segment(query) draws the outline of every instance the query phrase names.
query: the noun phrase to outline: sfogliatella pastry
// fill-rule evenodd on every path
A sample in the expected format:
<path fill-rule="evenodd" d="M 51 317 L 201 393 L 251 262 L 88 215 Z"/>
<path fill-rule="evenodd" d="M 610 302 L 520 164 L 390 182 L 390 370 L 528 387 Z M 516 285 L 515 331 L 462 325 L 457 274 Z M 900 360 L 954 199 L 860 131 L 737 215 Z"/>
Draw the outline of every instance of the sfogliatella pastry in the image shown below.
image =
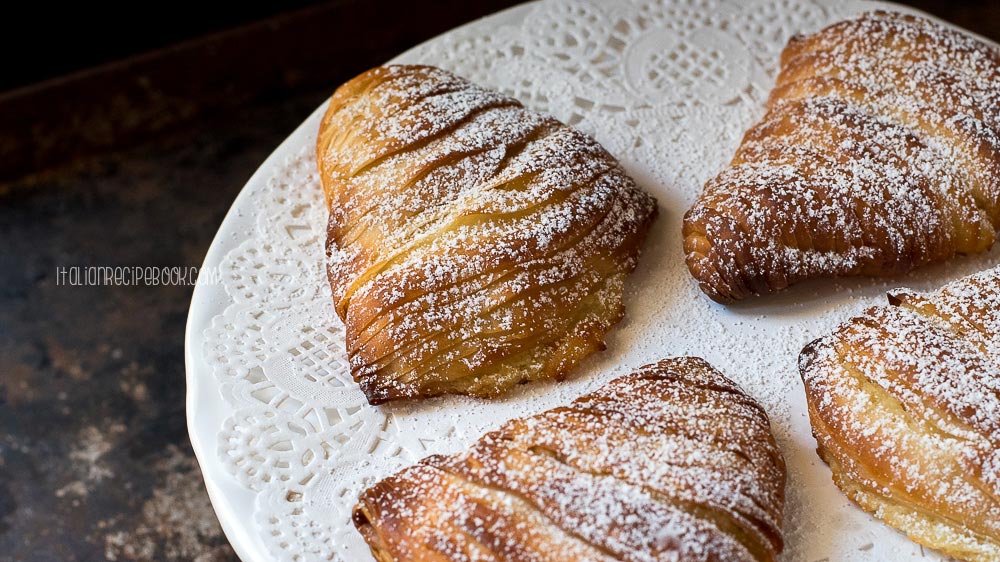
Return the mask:
<path fill-rule="evenodd" d="M 953 282 L 931 295 L 902 290 L 889 293 L 890 305 L 872 308 L 841 326 L 837 331 L 808 345 L 800 356 L 800 370 L 805 384 L 810 417 L 820 456 L 830 465 L 835 483 L 859 506 L 910 536 L 915 541 L 962 560 L 1000 561 L 1000 267 Z"/>
<path fill-rule="evenodd" d="M 568 562 L 597 561 L 773 561 L 782 548 L 781 521 L 784 497 L 785 468 L 763 408 L 701 358 L 677 358 L 646 366 L 564 406 L 511 422 L 484 436 L 461 455 L 429 457 L 364 491 L 354 511 L 354 522 L 379 562 L 433 562 L 482 560 Z"/>
<path fill-rule="evenodd" d="M 604 335 L 623 315 L 623 287 L 627 274 L 634 269 L 642 242 L 655 213 L 655 201 L 636 187 L 612 156 L 591 138 L 551 118 L 526 110 L 518 101 L 477 86 L 436 67 L 402 65 L 373 68 L 343 85 L 333 95 L 319 132 L 316 156 L 330 212 L 328 231 L 329 276 L 337 313 L 344 323 L 351 370 L 370 402 L 453 393 L 492 397 L 528 380 L 565 377 L 582 358 L 604 347 Z"/>
<path fill-rule="evenodd" d="M 818 277 L 897 274 L 922 265 L 991 248 L 1000 224 L 1000 51 L 962 33 L 918 17 L 875 11 L 831 26 L 811 36 L 793 38 L 781 56 L 781 70 L 762 121 L 747 132 L 730 166 L 709 182 L 685 218 L 683 230 L 687 265 L 705 294 L 723 303 L 777 291 L 797 282 Z"/>

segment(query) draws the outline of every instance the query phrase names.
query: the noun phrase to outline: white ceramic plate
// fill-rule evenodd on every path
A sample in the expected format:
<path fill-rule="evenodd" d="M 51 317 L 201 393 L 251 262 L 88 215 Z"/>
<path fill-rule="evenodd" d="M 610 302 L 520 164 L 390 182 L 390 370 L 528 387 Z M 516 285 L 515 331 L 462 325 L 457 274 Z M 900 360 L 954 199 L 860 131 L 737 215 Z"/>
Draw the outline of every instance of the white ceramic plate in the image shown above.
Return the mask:
<path fill-rule="evenodd" d="M 924 269 L 891 282 L 862 279 L 809 283 L 778 295 L 725 308 L 705 300 L 687 274 L 681 253 L 680 218 L 707 180 L 726 164 L 742 134 L 757 118 L 772 81 L 778 54 L 791 33 L 812 31 L 862 10 L 887 5 L 829 0 L 633 0 L 601 3 L 578 0 L 553 0 L 520 6 L 459 28 L 399 56 L 396 61 L 435 64 L 512 95 L 595 136 L 659 202 L 661 212 L 627 292 L 628 318 L 608 338 L 608 350 L 587 361 L 567 383 L 528 385 L 502 400 L 487 402 L 457 397 L 369 408 L 343 366 L 341 326 L 334 316 L 322 269 L 325 214 L 311 156 L 322 108 L 318 109 L 261 165 L 233 204 L 206 257 L 201 280 L 193 295 L 186 336 L 189 432 L 219 521 L 243 561 L 332 559 L 350 561 L 371 559 L 347 516 L 360 488 L 430 453 L 457 451 L 505 419 L 559 405 L 634 367 L 671 355 L 703 355 L 764 404 L 789 466 L 789 497 L 786 512 L 786 560 L 908 560 L 934 557 L 853 507 L 832 484 L 828 469 L 816 458 L 794 360 L 800 348 L 897 284 L 927 289 L 998 262 L 996 252 Z"/>

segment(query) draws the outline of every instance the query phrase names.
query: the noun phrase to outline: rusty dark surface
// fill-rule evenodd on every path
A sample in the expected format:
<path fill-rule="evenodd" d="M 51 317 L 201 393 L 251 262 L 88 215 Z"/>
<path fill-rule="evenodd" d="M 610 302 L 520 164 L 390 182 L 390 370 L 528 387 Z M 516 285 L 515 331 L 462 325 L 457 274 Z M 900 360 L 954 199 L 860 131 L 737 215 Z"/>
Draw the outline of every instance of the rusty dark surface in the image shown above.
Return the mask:
<path fill-rule="evenodd" d="M 267 103 L 256 104 L 152 143 L 49 178 L 5 196 L 0 205 L 0 237 L 5 241 L 0 266 L 0 356 L 4 359 L 0 385 L 0 560 L 235 560 L 211 510 L 188 440 L 185 423 L 183 337 L 191 287 L 94 287 L 57 285 L 56 267 L 78 265 L 198 265 L 237 191 L 263 159 L 328 94 L 325 90 L 297 94 Z"/>
<path fill-rule="evenodd" d="M 152 560 L 236 561 L 214 516 L 188 441 L 185 423 L 183 337 L 191 287 L 77 287 L 57 285 L 56 267 L 100 265 L 199 266 L 228 207 L 256 167 L 341 81 L 425 38 L 411 26 L 351 17 L 348 23 L 367 22 L 362 28 L 344 31 L 345 21 L 326 21 L 328 33 L 366 33 L 349 56 L 288 65 L 310 73 L 286 80 L 273 60 L 265 78 L 231 76 L 246 92 L 223 103 L 225 88 L 200 94 L 192 89 L 181 96 L 192 112 L 160 128 L 139 127 L 100 146 L 93 146 L 54 167 L 32 168 L 30 176 L 0 186 L 0 422 L 0 561 Z M 1000 4 L 920 0 L 913 5 L 1000 40 Z M 153 58 L 154 66 L 136 60 L 124 63 L 128 68 L 170 74 L 177 64 L 198 64 L 190 53 L 173 59 L 168 51 Z M 502 7 L 498 3 L 466 7 L 447 1 L 448 27 Z M 259 36 L 236 35 L 206 40 L 234 58 Z M 57 90 L 39 89 L 35 101 L 60 99 Z M 138 118 L 156 113 L 137 101 Z M 295 42 L 295 35 L 277 34 L 271 40 Z M 114 70 L 105 83 L 110 89 L 118 87 Z M 67 142 L 55 127 L 53 144 Z M 104 109 L 99 105 L 89 109 L 98 117 Z M 444 30 L 427 26 L 425 36 Z M 295 47 L 282 51 L 293 57 Z"/>
<path fill-rule="evenodd" d="M 317 87 L 330 87 L 420 42 L 466 22 L 518 3 L 513 0 L 439 0 L 431 3 L 396 0 L 335 0 L 234 29 L 177 44 L 140 56 L 0 95 L 0 182 L 13 180 L 36 170 L 59 164 L 70 158 L 93 155 L 179 128 L 204 116 L 270 96 Z"/>

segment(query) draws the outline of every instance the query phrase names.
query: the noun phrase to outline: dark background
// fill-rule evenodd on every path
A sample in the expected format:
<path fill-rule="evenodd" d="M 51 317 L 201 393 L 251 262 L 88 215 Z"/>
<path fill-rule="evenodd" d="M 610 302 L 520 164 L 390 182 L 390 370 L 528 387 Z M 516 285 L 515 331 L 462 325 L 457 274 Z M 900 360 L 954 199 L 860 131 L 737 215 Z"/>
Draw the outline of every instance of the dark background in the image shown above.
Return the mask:
<path fill-rule="evenodd" d="M 0 54 L 3 71 L 0 75 L 0 92 L 39 82 L 185 41 L 317 5 L 339 5 L 354 8 L 363 2 L 306 0 L 285 0 L 281 2 L 199 2 L 185 0 L 159 3 L 60 3 L 37 1 L 18 6 L 18 12 L 0 25 Z M 985 33 L 998 28 L 1000 14 L 993 1 L 911 0 L 902 3 L 945 16 L 958 25 Z M 435 14 L 443 13 L 432 2 L 408 3 L 381 0 L 365 2 L 382 10 L 406 9 L 405 4 L 418 4 L 407 9 Z M 480 7 L 460 5 L 459 15 L 484 14 L 491 7 L 516 4 L 516 2 L 493 2 Z M 357 22 L 361 26 L 378 27 L 379 21 Z M 412 30 L 413 37 L 424 35 L 418 30 Z M 332 28 L 331 33 L 345 30 Z M 450 4 L 472 4 L 476 2 Z"/>
<path fill-rule="evenodd" d="M 191 291 L 189 287 L 57 287 L 55 267 L 99 265 L 198 266 L 231 201 L 258 165 L 339 83 L 438 33 L 513 4 L 504 0 L 419 2 L 342 0 L 333 2 L 231 3 L 187 2 L 65 6 L 44 0 L 26 4 L 0 22 L 0 428 L 0 560 L 235 560 L 210 507 L 187 437 L 184 412 L 183 334 Z M 1000 3 L 915 0 L 912 5 L 1000 41 Z"/>
<path fill-rule="evenodd" d="M 16 17 L 6 19 L 5 32 L 0 35 L 0 52 L 6 55 L 0 80 L 0 92 L 64 75 L 222 30 L 240 26 L 283 13 L 321 3 L 314 0 L 286 0 L 282 2 L 195 2 L 191 1 L 114 3 L 88 2 L 71 3 L 42 1 L 25 3 L 18 7 Z"/>

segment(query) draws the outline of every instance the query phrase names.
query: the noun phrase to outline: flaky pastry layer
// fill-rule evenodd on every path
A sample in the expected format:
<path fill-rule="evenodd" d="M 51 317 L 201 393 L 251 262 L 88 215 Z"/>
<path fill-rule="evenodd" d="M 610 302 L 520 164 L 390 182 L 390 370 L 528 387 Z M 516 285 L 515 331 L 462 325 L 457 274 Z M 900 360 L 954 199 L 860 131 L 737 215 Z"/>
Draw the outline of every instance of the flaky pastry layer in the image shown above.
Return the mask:
<path fill-rule="evenodd" d="M 375 68 L 347 82 L 335 92 L 321 126 L 317 144 L 318 165 L 330 212 L 327 243 L 328 269 L 337 314 L 344 320 L 351 371 L 371 402 L 454 393 L 492 397 L 528 380 L 565 377 L 582 358 L 604 347 L 604 335 L 623 315 L 622 290 L 656 210 L 655 201 L 636 187 L 612 156 L 591 138 L 551 118 L 525 109 L 518 101 L 431 66 L 398 65 Z"/>
<path fill-rule="evenodd" d="M 928 295 L 900 289 L 889 293 L 889 306 L 873 307 L 839 327 L 834 333 L 810 343 L 800 355 L 800 369 L 805 385 L 809 412 L 820 455 L 831 467 L 835 483 L 862 508 L 909 535 L 915 541 L 962 560 L 1000 561 L 1000 267 L 953 282 Z"/>
<path fill-rule="evenodd" d="M 945 26 L 918 17 L 886 12 L 872 12 L 831 26 L 811 36 L 793 38 L 781 56 L 781 71 L 762 120 L 747 132 L 729 167 L 707 183 L 703 193 L 685 216 L 683 231 L 687 266 L 705 293 L 714 300 L 727 302 L 776 291 L 810 278 L 859 275 L 878 276 L 899 274 L 922 265 L 990 249 L 1000 226 L 1000 53 L 996 48 Z"/>
<path fill-rule="evenodd" d="M 773 561 L 782 548 L 781 521 L 784 498 L 785 467 L 762 407 L 702 359 L 676 358 L 649 365 L 611 382 L 567 406 L 512 421 L 481 438 L 466 452 L 451 456 L 433 456 L 382 481 L 363 493 L 354 511 L 354 522 L 380 562 L 411 562 L 489 560 L 513 562 L 656 561 L 706 562 Z"/>

